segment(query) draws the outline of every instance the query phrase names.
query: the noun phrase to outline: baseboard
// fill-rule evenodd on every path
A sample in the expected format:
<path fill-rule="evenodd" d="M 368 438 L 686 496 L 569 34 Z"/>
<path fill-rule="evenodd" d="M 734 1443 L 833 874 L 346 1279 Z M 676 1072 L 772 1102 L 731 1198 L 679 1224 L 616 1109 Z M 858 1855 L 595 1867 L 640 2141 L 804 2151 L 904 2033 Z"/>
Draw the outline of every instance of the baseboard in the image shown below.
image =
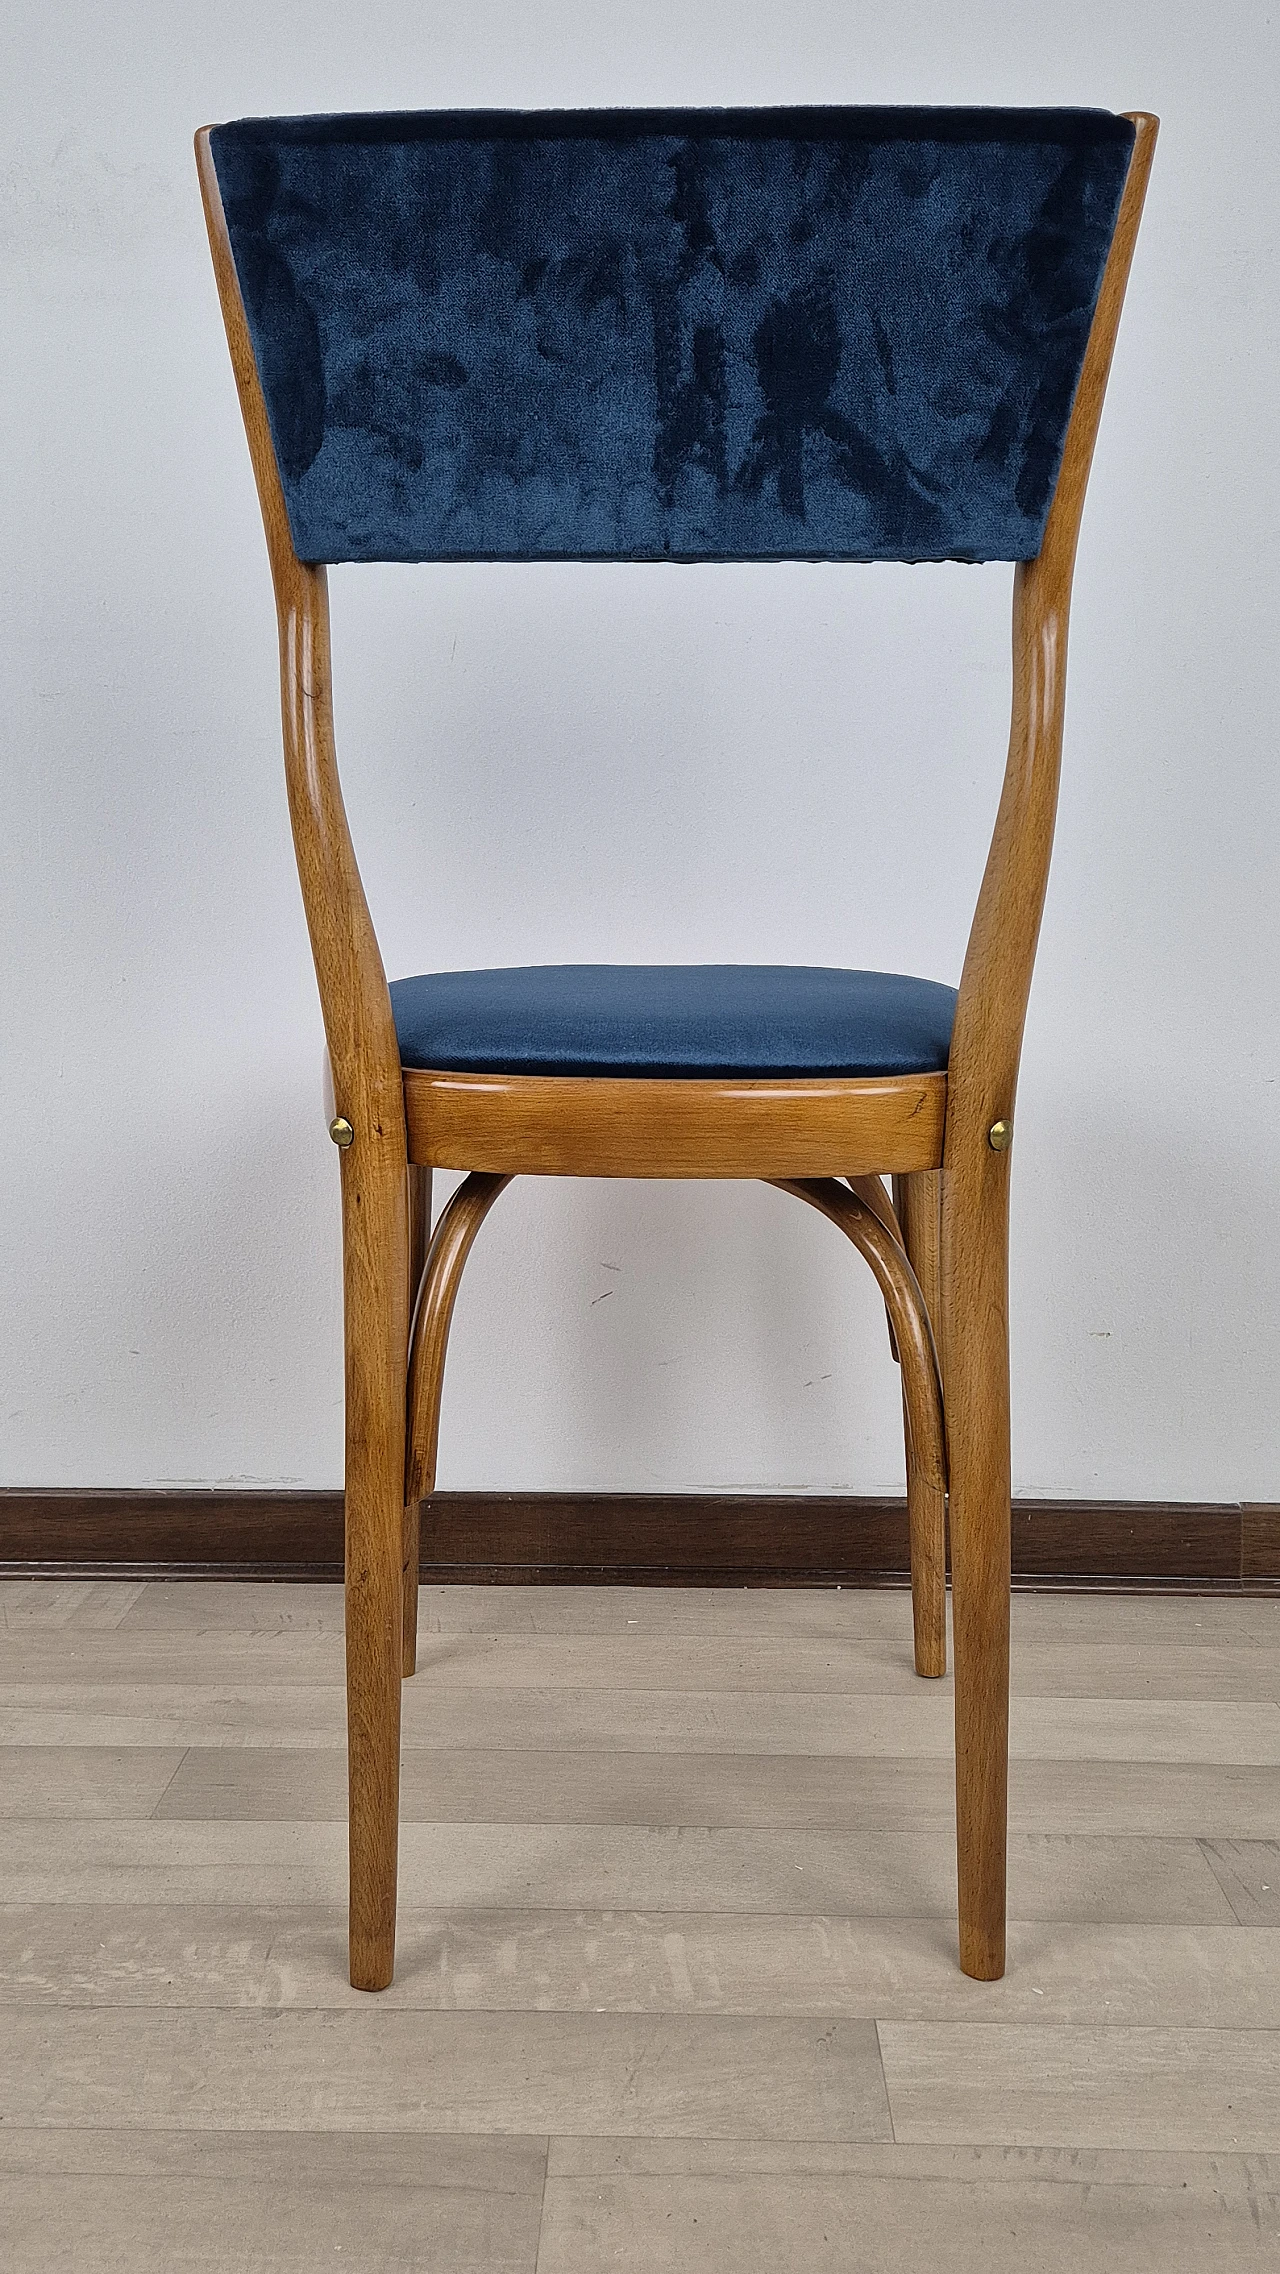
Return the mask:
<path fill-rule="evenodd" d="M 908 1575 L 905 1507 L 897 1498 L 738 1494 L 441 1493 L 424 1509 L 422 1577 L 432 1582 L 605 1583 L 706 1586 L 901 1586 Z M 8 1490 L 0 1490 L 0 1575 L 333 1580 L 342 1573 L 342 1494 L 335 1490 Z M 1280 1592 L 1280 1505 L 1019 1500 L 1013 1507 L 1013 1572 L 1019 1585 Z"/>

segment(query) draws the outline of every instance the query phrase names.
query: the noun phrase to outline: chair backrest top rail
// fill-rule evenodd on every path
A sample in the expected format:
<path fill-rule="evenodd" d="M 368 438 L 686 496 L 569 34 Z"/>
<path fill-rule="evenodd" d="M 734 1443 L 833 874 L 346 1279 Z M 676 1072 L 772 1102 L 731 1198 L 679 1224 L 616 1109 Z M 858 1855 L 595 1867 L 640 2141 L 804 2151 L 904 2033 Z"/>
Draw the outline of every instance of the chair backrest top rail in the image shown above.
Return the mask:
<path fill-rule="evenodd" d="M 244 121 L 211 130 L 210 145 L 296 552 L 301 560 L 642 559 L 1032 559 L 1041 541 L 1135 134 L 1131 121 L 1103 111 L 818 107 L 777 109 L 407 113 Z"/>

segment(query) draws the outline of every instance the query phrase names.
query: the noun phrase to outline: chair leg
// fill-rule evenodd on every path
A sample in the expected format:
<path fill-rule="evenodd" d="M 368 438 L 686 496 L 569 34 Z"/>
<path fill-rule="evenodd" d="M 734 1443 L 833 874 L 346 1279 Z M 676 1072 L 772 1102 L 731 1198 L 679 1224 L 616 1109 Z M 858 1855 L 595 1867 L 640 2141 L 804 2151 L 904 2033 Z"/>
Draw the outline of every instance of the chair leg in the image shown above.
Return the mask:
<path fill-rule="evenodd" d="M 938 1678 L 946 1673 L 946 1494 L 926 1476 L 914 1448 L 904 1399 L 907 1499 L 916 1673 Z M 940 1205 L 940 1172 L 930 1171 L 894 1179 L 894 1201 L 907 1254 L 925 1300 L 941 1362 L 941 1311 L 939 1289 Z"/>
<path fill-rule="evenodd" d="M 472 1171 L 452 1195 L 435 1228 L 422 1278 L 409 1359 L 406 1407 L 406 1500 L 415 1507 L 434 1490 L 444 1369 L 451 1320 L 462 1273 L 478 1231 L 494 1201 L 511 1181 L 511 1176 Z"/>
<path fill-rule="evenodd" d="M 416 1673 L 420 1550 L 420 1500 L 405 1498 L 402 1527 L 402 1674 L 406 1679 Z M 431 1168 L 411 1164 L 408 1171 L 409 1203 L 409 1316 L 412 1321 L 430 1239 L 432 1178 Z"/>
<path fill-rule="evenodd" d="M 401 1672 L 403 1680 L 416 1674 L 420 1551 L 420 1501 L 404 1502 L 402 1516 L 402 1605 Z"/>
<path fill-rule="evenodd" d="M 379 1161 L 377 1145 L 357 1139 L 342 1163 L 346 1372 L 346 1642 L 348 1722 L 350 1906 L 350 1977 L 354 1987 L 374 1991 L 389 1985 L 394 1969 L 397 1882 L 402 1630 L 402 1570 L 407 1342 L 408 1222 L 403 1156 L 399 1167 Z"/>
<path fill-rule="evenodd" d="M 943 1677 L 947 1670 L 945 1538 L 946 1526 L 946 1493 L 926 1477 L 913 1447 L 908 1409 L 903 1403 L 915 1673 L 924 1678 Z"/>
<path fill-rule="evenodd" d="M 959 1940 L 961 1969 L 976 1979 L 997 1979 L 1004 1973 L 1005 1949 L 1011 1544 L 1007 1268 L 1007 1168 L 1002 1174 L 993 1157 L 992 1170 L 963 1208 L 943 1189 L 942 1282 L 954 1637 Z"/>

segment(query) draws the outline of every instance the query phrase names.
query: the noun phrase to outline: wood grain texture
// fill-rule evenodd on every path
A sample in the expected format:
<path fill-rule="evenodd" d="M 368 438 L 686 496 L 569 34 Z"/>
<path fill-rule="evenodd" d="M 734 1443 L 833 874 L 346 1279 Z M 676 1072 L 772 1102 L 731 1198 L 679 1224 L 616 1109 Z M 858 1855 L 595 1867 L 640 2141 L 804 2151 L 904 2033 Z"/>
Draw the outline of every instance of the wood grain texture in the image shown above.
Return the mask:
<path fill-rule="evenodd" d="M 1008 1611 L 1011 1567 L 1008 1318 L 1008 1201 L 1011 1152 L 993 1150 L 987 1135 L 997 1120 L 1013 1123 L 1022 1036 L 1051 857 L 1062 751 L 1067 635 L 1072 578 L 1087 480 L 1155 143 L 1157 121 L 1138 114 L 1135 145 L 1091 331 L 1041 552 L 1014 572 L 1012 717 L 1006 775 L 961 977 L 949 1063 L 947 1120 L 941 1184 L 939 1301 L 947 1420 L 956 1702 L 957 1820 L 961 1965 L 978 1979 L 995 1979 L 1003 1971 L 1007 1789 Z"/>
<path fill-rule="evenodd" d="M 449 1331 L 462 1274 L 475 1239 L 488 1212 L 510 1180 L 504 1176 L 473 1172 L 451 1196 L 434 1234 L 426 1262 L 411 1347 L 407 1399 L 407 1498 L 416 1505 L 433 1491 L 436 1473 L 441 1399 Z"/>
<path fill-rule="evenodd" d="M 590 2010 L 608 2013 L 692 2013 L 971 2022 L 974 2003 L 936 1919 L 673 1910 L 417 1908 L 406 1902 L 401 1916 L 402 1964 L 386 2002 L 407 2010 L 473 2012 Z M 206 1904 L 195 1913 L 176 1905 L 100 1905 L 67 1901 L 0 1908 L 0 2005 L 343 2011 L 363 2003 L 327 1957 L 342 1936 L 340 1906 Z M 1048 1935 L 1042 1921 L 1012 1922 L 1010 1974 L 984 2005 L 984 2019 L 1031 2024 L 1091 2024 L 1105 2011 L 1108 2026 L 1280 2030 L 1280 1971 L 1274 1967 L 1272 1930 L 1223 1924 L 1061 1923 Z"/>
<path fill-rule="evenodd" d="M 420 2274 L 424 2265 L 457 2274 L 534 2274 L 545 2176 L 546 2139 L 393 2134 L 361 2136 L 290 2134 L 276 2130 L 139 2134 L 119 2125 L 64 2131 L 24 2129 L 6 2134 L 0 2147 L 0 2212 L 11 2274 L 212 2274 L 300 2274 L 310 2268 L 377 2269 L 379 2274 Z"/>
<path fill-rule="evenodd" d="M 1229 2253 L 1231 2268 L 1270 2274 L 1278 2262 L 1273 2230 L 1280 2213 L 1280 2171 L 1273 2156 L 1116 2154 L 1004 2148 L 837 2150 L 818 2144 L 788 2152 L 743 2152 L 735 2143 L 691 2142 L 664 2158 L 645 2143 L 553 2142 L 543 2213 L 539 2274 L 647 2274 L 654 2265 L 706 2274 L 774 2274 L 777 2268 L 803 2267 L 807 2274 L 847 2274 L 850 2267 L 927 2268 L 938 2274 L 1073 2274 L 1085 2265 L 1101 2274 L 1199 2274 Z"/>
<path fill-rule="evenodd" d="M 781 1189 L 811 1204 L 840 1227 L 869 1262 L 886 1305 L 892 1344 L 901 1372 L 908 1473 L 907 1509 L 916 1673 L 923 1677 L 938 1678 L 946 1671 L 945 1513 L 947 1478 L 941 1384 L 930 1316 L 901 1239 L 900 1227 L 879 1179 L 858 1179 L 849 1187 L 832 1179 L 776 1179 Z"/>
<path fill-rule="evenodd" d="M 661 2017 L 564 2013 L 475 2015 L 401 2011 L 384 2004 L 351 2011 L 279 2011 L 265 2030 L 258 2015 L 228 2009 L 169 2015 L 150 2009 L 69 2009 L 60 2017 L 59 2048 L 51 2060 L 42 2016 L 9 2008 L 0 2047 L 0 2103 L 13 2123 L 60 2126 L 127 2122 L 134 2131 L 232 2129 L 312 2130 L 320 2109 L 337 2132 L 478 2133 L 619 2130 L 630 2124 L 677 2136 L 692 2125 L 723 2136 L 889 2140 L 891 2130 L 874 2024 L 864 2022 L 753 2017 Z"/>
<path fill-rule="evenodd" d="M 450 1073 L 404 1070 L 404 1098 L 412 1159 L 437 1166 L 509 1173 L 605 1177 L 741 1179 L 918 1170 L 935 1166 L 941 1160 L 947 1085 L 945 1073 L 858 1080 L 764 1081 L 655 1080 Z"/>
<path fill-rule="evenodd" d="M 919 1828 L 949 1832 L 954 1814 L 953 1768 L 944 1753 L 931 1758 L 742 1752 L 531 1752 L 488 1746 L 426 1749 L 408 1745 L 402 1756 L 402 1822 L 637 1823 L 708 1828 L 884 1830 Z M 1280 1777 L 1266 1764 L 1013 1759 L 1010 1769 L 1010 1824 L 1023 1833 L 1234 1841 L 1280 1839 Z M 324 1747 L 192 1746 L 152 1811 L 158 1820 L 271 1820 L 341 1821 L 346 1764 Z M 20 1783 L 25 1760 L 50 1761 L 77 1749 L 48 1747 L 38 1751 L 15 1748 Z M 68 1789 L 54 1768 L 48 1777 L 51 1795 Z M 1260 1877 L 1280 1890 L 1280 1873 Z"/>
<path fill-rule="evenodd" d="M 800 2263 L 845 2274 L 852 2233 L 878 2265 L 925 2261 L 955 2273 L 1276 2266 L 1280 2236 L 1280 1970 L 1273 1962 L 1280 1834 L 1276 1599 L 1029 1594 L 1015 1601 L 1007 1973 L 979 1988 L 955 1968 L 951 1745 L 945 1687 L 914 1682 L 906 1601 L 859 1591 L 440 1587 L 424 1597 L 422 1670 L 405 1692 L 403 1888 L 396 1981 L 374 2005 L 347 1981 L 341 1591 L 335 1587 L 161 1583 L 108 1598 L 32 1581 L 0 1639 L 0 1738 L 27 1713 L 59 1713 L 74 1741 L 0 1745 L 0 2082 L 0 2199 L 7 2271 L 256 2270 L 325 2257 L 507 2271 L 676 2265 L 757 2274 Z M 157 1748 L 156 1716 L 182 1709 L 188 1734 Z"/>
<path fill-rule="evenodd" d="M 1205 1856 L 1242 1925 L 1271 1928 L 1280 1927 L 1280 1840 L 1257 1837 L 1250 1839 L 1203 1841 Z"/>
<path fill-rule="evenodd" d="M 421 1621 L 426 1635 L 616 1636 L 629 1638 L 781 1640 L 901 1648 L 903 1621 L 898 1589 L 783 1588 L 586 1585 L 571 1581 L 529 1587 L 455 1582 L 425 1589 Z M 1173 1664 L 1184 1651 L 1275 1652 L 1280 1642 L 1280 1600 L 1270 1593 L 1248 1598 L 1233 1590 L 1048 1589 L 1040 1586 L 1014 1593 L 1011 1640 L 1016 1654 L 1057 1650 L 1060 1663 L 1087 1664 L 1089 1653 L 1133 1651 L 1135 1663 L 1149 1668 L 1156 1649 Z M 315 1581 L 240 1580 L 232 1587 L 210 1587 L 201 1579 L 170 1577 L 142 1587 L 121 1625 L 135 1633 L 342 1634 L 342 1587 Z M 35 1582 L 16 1582 L 29 1594 L 39 1592 Z"/>
<path fill-rule="evenodd" d="M 403 1838 L 405 1901 L 447 1910 L 631 1910 L 773 1915 L 951 1919 L 954 1913 L 954 1851 L 950 1826 L 838 1833 L 637 1826 L 535 1826 L 479 1823 L 406 1825 Z M 57 1821 L 46 1826 L 10 1819 L 0 1856 L 0 1901 L 6 1904 L 323 1906 L 329 1912 L 343 1901 L 345 1838 L 341 1819 L 330 1823 Z M 1236 1915 L 1195 1839 L 1018 1835 L 1009 1840 L 1013 1915 L 1026 1921 L 1235 1927 Z M 322 1963 L 342 1962 L 329 1941 Z"/>
<path fill-rule="evenodd" d="M 909 1624 L 901 1594 L 883 1598 L 893 1615 L 880 1632 L 841 1601 L 842 1618 L 831 1627 L 753 1632 L 751 1624 L 671 1628 L 602 1617 L 594 1629 L 535 1622 L 536 1596 L 495 1588 L 492 1626 L 450 1621 L 451 1592 L 431 1591 L 419 1667 L 425 1684 L 444 1688 L 634 1690 L 646 1685 L 665 1692 L 777 1691 L 916 1697 Z M 260 1624 L 236 1635 L 177 1618 L 172 1625 L 127 1625 L 118 1642 L 94 1633 L 13 1632 L 5 1644 L 0 1690 L 7 1698 L 28 1694 L 33 1682 L 62 1690 L 111 1682 L 133 1688 L 259 1681 L 273 1691 L 341 1684 L 342 1621 L 314 1627 Z M 1025 1698 L 1116 1700 L 1149 1706 L 1245 1706 L 1258 1713 L 1271 1692 L 1280 1697 L 1280 1610 L 1277 1604 L 1267 1644 L 1231 1646 L 1166 1640 L 1106 1645 L 1053 1634 L 1014 1618 L 1011 1663 L 1012 1691 Z M 523 1626 L 509 1615 L 512 1594 L 529 1610 Z"/>
<path fill-rule="evenodd" d="M 416 1670 L 418 1596 L 418 1573 L 420 1558 L 420 1497 L 412 1497 L 407 1484 L 402 1529 L 401 1579 L 402 1601 L 402 1674 L 408 1678 Z M 411 1164 L 408 1171 L 409 1232 L 409 1270 L 408 1295 L 411 1338 L 432 1231 L 432 1174 L 430 1169 Z"/>
<path fill-rule="evenodd" d="M 946 1571 L 947 1567 L 946 1494 L 939 1495 L 916 1457 L 904 1401 L 908 1530 L 910 1537 L 916 1660 L 919 1671 L 941 1676 L 947 1665 Z M 940 1288 L 941 1189 L 938 1172 L 925 1171 L 893 1179 L 893 1197 L 902 1240 L 929 1317 L 940 1375 L 942 1315 Z"/>
<path fill-rule="evenodd" d="M 1269 1582 L 1280 1585 L 1280 1505 L 1246 1505 L 1242 1511 L 1242 1541 L 1241 1574 L 1244 1582 Z"/>
<path fill-rule="evenodd" d="M 639 1587 L 899 1586 L 910 1570 L 907 1512 L 901 1498 L 856 1495 L 477 1493 L 435 1492 L 422 1577 L 454 1588 L 484 1581 L 558 1586 L 576 1579 Z M 17 1619 L 32 1577 L 57 1575 L 79 1602 L 93 1572 L 182 1580 L 197 1576 L 322 1581 L 343 1574 L 343 1495 L 337 1490 L 303 1492 L 273 1491 L 0 1489 L 0 1568 L 28 1575 L 2 1583 L 23 1590 L 3 1615 Z M 1280 1589 L 1280 1574 L 1254 1568 L 1242 1578 L 1242 1537 L 1246 1513 L 1238 1505 L 1033 1500 L 1012 1503 L 1013 1582 L 1041 1588 L 1118 1587 L 1268 1594 Z M 108 1625 L 126 1616 L 138 1578 L 112 1580 L 100 1614 Z M 64 1615 L 51 1606 L 41 1619 Z"/>
<path fill-rule="evenodd" d="M 352 1979 L 368 1989 L 383 1987 L 393 1972 L 400 1694 L 404 1644 L 402 1570 L 405 1542 L 405 1390 L 409 1327 L 410 1236 L 408 1159 L 399 1050 L 383 965 L 352 845 L 338 775 L 333 726 L 326 572 L 296 557 L 206 129 L 197 135 L 196 152 L 214 267 L 264 524 L 277 608 L 285 771 L 295 851 L 321 1001 L 336 1108 L 355 1131 L 352 1143 L 339 1151 L 343 1235 L 346 1452 L 345 1553 L 347 1616 Z"/>
<path fill-rule="evenodd" d="M 994 2023 L 957 2029 L 905 2022 L 881 2027 L 881 2041 L 899 2141 L 984 2142 L 997 2135 L 1016 2145 L 1225 2151 L 1272 2150 L 1280 2139 L 1280 2068 L 1271 2032 L 1050 2027 L 1034 2030 Z"/>

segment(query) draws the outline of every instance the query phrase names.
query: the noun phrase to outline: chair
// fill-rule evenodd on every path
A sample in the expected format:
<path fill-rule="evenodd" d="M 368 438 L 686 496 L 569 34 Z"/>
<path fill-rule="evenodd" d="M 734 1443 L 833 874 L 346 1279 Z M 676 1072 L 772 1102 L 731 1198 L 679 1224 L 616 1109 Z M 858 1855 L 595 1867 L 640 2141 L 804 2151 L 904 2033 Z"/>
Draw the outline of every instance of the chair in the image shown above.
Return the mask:
<path fill-rule="evenodd" d="M 1070 585 L 1086 482 L 1157 130 L 1155 119 L 1082 110 L 806 110 L 411 114 L 246 121 L 200 132 L 196 151 L 219 291 L 264 520 L 278 612 L 287 793 L 331 1063 L 343 1203 L 351 1981 L 373 1991 L 393 1978 L 401 1681 L 415 1665 L 420 1503 L 433 1491 L 444 1351 L 459 1278 L 486 1211 L 513 1175 L 764 1178 L 823 1211 L 868 1259 L 884 1297 L 903 1384 L 916 1670 L 945 1671 L 945 1524 L 949 1519 L 954 1627 L 960 1966 L 980 1980 L 1004 1971 L 1010 1544 L 1007 1212 L 1015 1081 L 1056 815 Z M 325 562 L 553 559 L 1007 561 L 1014 569 L 1012 727 L 1007 771 L 958 991 L 899 975 L 767 967 L 573 967 L 419 975 L 388 987 L 344 814 L 334 752 Z M 431 1231 L 431 1168 L 469 1171 Z"/>

